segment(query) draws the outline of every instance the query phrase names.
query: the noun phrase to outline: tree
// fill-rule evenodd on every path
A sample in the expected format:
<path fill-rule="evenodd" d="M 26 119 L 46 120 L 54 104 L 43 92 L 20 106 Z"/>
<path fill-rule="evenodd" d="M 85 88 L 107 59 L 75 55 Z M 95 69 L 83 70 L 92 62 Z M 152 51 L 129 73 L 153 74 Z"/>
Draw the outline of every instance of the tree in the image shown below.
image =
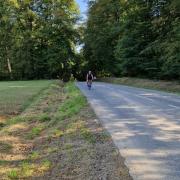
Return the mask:
<path fill-rule="evenodd" d="M 41 0 L 37 1 L 31 0 L 22 1 L 16 0 L 10 0 L 6 1 L 1 1 L 0 13 L 0 17 L 4 26 L 1 26 L 0 35 L 2 37 L 0 41 L 0 48 L 2 52 L 7 54 L 1 56 L 1 78 L 8 77 L 10 73 L 14 79 L 29 79 L 52 78 L 57 78 L 58 75 L 61 79 L 69 78 L 76 58 L 75 49 L 75 45 L 78 39 L 78 33 L 75 27 L 76 22 L 79 17 L 79 12 L 76 4 L 74 0 Z M 9 61 L 9 65 L 5 64 L 5 62 Z M 8 74 L 6 68 L 8 67 L 9 72 Z M 12 69 L 11 74 L 10 69 Z"/>
<path fill-rule="evenodd" d="M 152 4 L 148 1 L 135 0 L 137 1 L 128 1 L 124 3 L 122 3 L 122 7 L 124 15 L 121 20 L 121 33 L 117 46 L 116 45 L 115 55 L 119 62 L 118 67 L 119 65 L 119 70 L 120 74 L 127 76 L 142 76 L 151 77 L 154 73 L 158 71 L 158 66 L 156 60 L 152 58 L 151 54 L 146 53 L 145 50 L 148 46 L 151 41 L 155 39 L 155 36 L 151 28 L 151 24 L 152 16 L 151 11 L 153 2 Z"/>
<path fill-rule="evenodd" d="M 143 77 L 152 78 L 175 79 L 180 79 L 180 24 L 180 13 L 179 15 L 180 4 L 179 0 L 135 0 L 128 1 L 124 0 L 111 1 L 111 0 L 97 0 L 93 1 L 90 1 L 87 25 L 85 32 L 85 39 L 84 54 L 88 62 L 88 66 L 101 74 L 106 74 L 118 76 L 124 76 Z"/>
<path fill-rule="evenodd" d="M 115 73 L 116 71 L 116 63 L 114 55 L 114 52 L 115 46 L 117 42 L 119 30 L 119 20 L 120 16 L 119 7 L 119 0 L 100 0 L 98 1 L 92 2 L 90 5 L 87 27 L 85 31 L 85 36 L 84 40 L 85 44 L 84 49 L 84 54 L 86 58 L 87 60 L 88 58 L 88 64 L 89 68 L 93 70 L 100 71 Z"/>
<path fill-rule="evenodd" d="M 0 76 L 4 77 L 8 76 L 6 77 L 12 78 L 12 59 L 11 54 L 12 56 L 12 50 L 14 42 L 13 38 L 14 36 L 14 17 L 13 19 L 14 13 L 14 8 L 15 8 L 13 3 L 4 1 L 0 1 L 0 52 L 1 50 L 0 57 Z"/>

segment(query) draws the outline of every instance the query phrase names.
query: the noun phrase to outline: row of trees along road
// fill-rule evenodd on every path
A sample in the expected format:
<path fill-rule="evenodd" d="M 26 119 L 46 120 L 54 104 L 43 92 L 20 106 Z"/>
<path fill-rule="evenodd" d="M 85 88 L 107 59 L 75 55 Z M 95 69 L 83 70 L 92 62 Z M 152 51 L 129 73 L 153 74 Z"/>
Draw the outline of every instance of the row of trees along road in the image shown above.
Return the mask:
<path fill-rule="evenodd" d="M 79 17 L 79 11 L 74 0 L 0 0 L 0 79 L 31 79 L 54 78 L 58 75 L 63 78 L 68 78 L 75 65 L 76 60 L 75 45 L 79 38 L 79 36 L 75 25 Z"/>
<path fill-rule="evenodd" d="M 180 0 L 91 0 L 89 3 L 89 9 L 87 25 L 84 36 L 84 55 L 90 68 L 100 74 L 108 74 L 118 76 L 123 76 L 144 77 L 151 78 L 174 79 L 180 79 Z"/>

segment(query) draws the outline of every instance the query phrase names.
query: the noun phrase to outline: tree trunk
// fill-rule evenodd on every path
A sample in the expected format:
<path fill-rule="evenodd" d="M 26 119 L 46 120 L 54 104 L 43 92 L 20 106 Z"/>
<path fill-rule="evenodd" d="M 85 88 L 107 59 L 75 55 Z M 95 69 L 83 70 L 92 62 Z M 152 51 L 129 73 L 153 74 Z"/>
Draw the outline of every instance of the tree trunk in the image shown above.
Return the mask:
<path fill-rule="evenodd" d="M 9 74 L 11 79 L 12 79 L 12 68 L 9 57 L 8 52 L 8 48 L 6 46 L 6 52 L 7 56 L 6 60 L 7 58 L 7 65 Z"/>

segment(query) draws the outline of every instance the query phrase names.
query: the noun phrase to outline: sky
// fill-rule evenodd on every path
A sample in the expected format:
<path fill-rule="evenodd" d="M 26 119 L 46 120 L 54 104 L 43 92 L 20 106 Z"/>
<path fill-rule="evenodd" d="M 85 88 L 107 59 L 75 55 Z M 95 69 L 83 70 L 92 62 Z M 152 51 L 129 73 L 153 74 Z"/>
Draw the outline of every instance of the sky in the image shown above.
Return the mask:
<path fill-rule="evenodd" d="M 84 18 L 86 15 L 85 14 L 87 10 L 87 0 L 76 0 L 76 1 L 79 5 L 81 12 L 81 14 Z"/>
<path fill-rule="evenodd" d="M 81 14 L 81 15 L 85 21 L 87 17 L 86 15 L 87 9 L 87 0 L 76 0 L 76 1 L 78 4 L 80 8 Z M 80 52 L 81 48 L 82 50 L 83 45 L 80 45 L 76 47 L 77 51 Z"/>

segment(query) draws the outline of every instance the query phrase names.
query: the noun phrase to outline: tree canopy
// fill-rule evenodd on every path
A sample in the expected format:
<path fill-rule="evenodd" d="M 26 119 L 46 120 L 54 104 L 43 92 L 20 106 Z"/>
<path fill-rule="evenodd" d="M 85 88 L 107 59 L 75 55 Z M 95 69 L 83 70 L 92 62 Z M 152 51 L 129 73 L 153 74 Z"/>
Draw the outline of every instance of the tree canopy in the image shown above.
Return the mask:
<path fill-rule="evenodd" d="M 79 11 L 77 5 L 74 0 L 40 0 L 36 1 L 32 0 L 23 0 L 25 1 L 17 0 L 0 0 L 0 75 L 0 79 L 31 79 L 54 78 L 58 76 L 65 78 L 70 77 L 70 72 L 75 62 L 75 45 L 78 38 L 78 33 L 75 25 L 79 17 Z"/>
<path fill-rule="evenodd" d="M 87 25 L 85 32 L 85 37 L 84 54 L 88 62 L 88 66 L 93 70 L 105 75 L 107 74 L 117 76 L 133 76 L 152 78 L 175 79 L 180 79 L 180 15 L 179 11 L 180 7 L 180 1 L 176 0 L 152 0 L 154 1 L 146 0 L 133 0 L 129 1 L 123 0 L 98 0 L 90 2 L 89 11 Z"/>
<path fill-rule="evenodd" d="M 126 76 L 150 78 L 173 79 L 180 79 L 180 0 L 133 0 L 129 1 L 125 0 L 89 0 L 89 8 L 87 20 L 82 26 L 79 22 L 79 10 L 75 0 L 5 0 L 0 0 L 0 80 L 9 79 L 47 79 L 60 77 L 61 79 L 68 80 L 72 73 L 75 77 L 79 77 L 89 69 L 101 76 Z M 79 53 L 77 50 L 77 44 L 84 47 Z"/>

